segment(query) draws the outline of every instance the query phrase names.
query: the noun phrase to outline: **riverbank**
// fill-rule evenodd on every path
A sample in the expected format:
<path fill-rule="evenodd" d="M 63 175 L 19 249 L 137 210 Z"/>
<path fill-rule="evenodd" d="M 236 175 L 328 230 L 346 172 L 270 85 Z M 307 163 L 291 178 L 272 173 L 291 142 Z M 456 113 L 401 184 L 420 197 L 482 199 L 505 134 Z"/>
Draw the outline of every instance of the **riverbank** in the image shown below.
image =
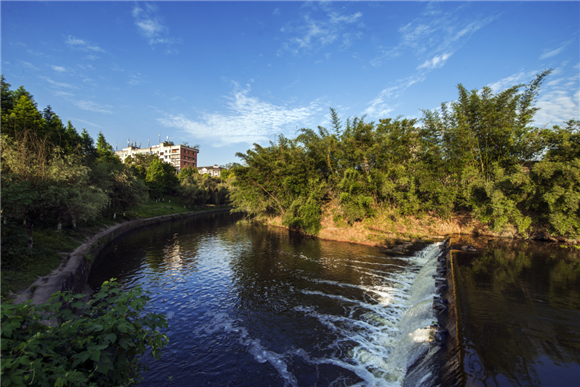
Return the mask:
<path fill-rule="evenodd" d="M 114 220 L 108 219 L 86 227 L 58 232 L 51 230 L 39 230 L 38 233 L 43 237 L 45 233 L 57 235 L 50 243 L 46 243 L 41 247 L 52 258 L 31 263 L 25 267 L 33 273 L 41 273 L 32 278 L 30 273 L 21 273 L 17 271 L 2 272 L 2 296 L 15 299 L 17 303 L 32 300 L 34 304 L 45 303 L 52 293 L 61 290 L 71 290 L 76 293 L 85 290 L 86 281 L 94 258 L 106 245 L 119 236 L 131 230 L 149 225 L 180 218 L 222 211 L 229 211 L 231 207 L 205 207 L 188 209 L 177 206 L 172 207 L 170 203 L 150 201 L 134 211 L 128 211 L 124 214 L 119 214 Z M 159 213 L 163 215 L 155 216 L 146 216 Z"/>
<path fill-rule="evenodd" d="M 314 236 L 320 239 L 361 244 L 373 246 L 391 250 L 406 242 L 425 241 L 438 241 L 451 235 L 474 236 L 485 236 L 497 238 L 528 239 L 567 244 L 578 245 L 580 241 L 551 236 L 546 229 L 540 226 L 533 226 L 529 235 L 521 235 L 515 227 L 506 227 L 501 233 L 494 232 L 485 224 L 477 220 L 469 214 L 457 214 L 446 219 L 426 214 L 418 216 L 399 215 L 394 211 L 387 209 L 378 209 L 376 215 L 372 218 L 367 218 L 351 225 L 341 220 L 335 221 L 331 208 L 327 207 L 323 212 L 320 232 Z M 282 224 L 282 216 L 265 219 L 265 223 L 272 226 L 288 228 Z"/>

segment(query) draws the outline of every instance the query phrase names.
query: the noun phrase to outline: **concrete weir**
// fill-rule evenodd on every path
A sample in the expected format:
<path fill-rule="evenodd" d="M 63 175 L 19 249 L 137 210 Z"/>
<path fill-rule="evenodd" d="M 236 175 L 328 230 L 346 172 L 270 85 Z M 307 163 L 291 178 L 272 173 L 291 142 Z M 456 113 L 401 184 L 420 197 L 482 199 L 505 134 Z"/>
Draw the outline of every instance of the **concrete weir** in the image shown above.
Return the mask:
<path fill-rule="evenodd" d="M 437 266 L 436 273 L 432 276 L 435 280 L 436 294 L 433 300 L 433 312 L 437 322 L 431 326 L 431 336 L 429 353 L 435 353 L 435 356 L 424 356 L 408 367 L 403 385 L 404 387 L 417 386 L 432 386 L 436 385 L 452 387 L 464 385 L 461 363 L 461 355 L 457 337 L 457 331 L 458 317 L 456 307 L 452 259 L 449 238 L 440 245 L 441 252 L 437 259 Z"/>
<path fill-rule="evenodd" d="M 61 266 L 48 275 L 37 279 L 29 288 L 16 298 L 15 303 L 20 303 L 30 300 L 36 305 L 46 303 L 54 292 L 61 291 L 71 291 L 75 293 L 86 293 L 90 291 L 87 282 L 94 261 L 101 251 L 110 243 L 127 232 L 140 228 L 169 221 L 182 219 L 188 217 L 220 212 L 231 211 L 229 207 L 219 209 L 168 215 L 143 219 L 139 219 L 115 225 L 108 228 L 93 236 L 76 249 L 62 262 Z"/>

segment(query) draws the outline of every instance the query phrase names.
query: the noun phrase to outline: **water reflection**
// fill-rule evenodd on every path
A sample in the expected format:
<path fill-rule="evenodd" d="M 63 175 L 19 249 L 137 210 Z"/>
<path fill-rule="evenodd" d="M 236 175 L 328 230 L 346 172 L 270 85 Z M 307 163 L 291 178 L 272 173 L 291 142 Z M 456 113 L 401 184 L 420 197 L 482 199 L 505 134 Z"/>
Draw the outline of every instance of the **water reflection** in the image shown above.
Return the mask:
<path fill-rule="evenodd" d="M 426 246 L 420 255 L 388 257 L 371 247 L 317 240 L 279 229 L 244 223 L 235 223 L 237 219 L 226 214 L 216 214 L 162 225 L 130 234 L 103 253 L 91 275 L 91 285 L 97 286 L 105 279 L 116 277 L 128 286 L 138 283 L 151 293 L 150 310 L 168 315 L 170 345 L 165 348 L 161 363 L 153 363 L 143 385 L 165 385 L 172 376 L 172 386 L 209 385 L 231 386 L 312 385 L 401 386 L 408 362 L 412 362 L 430 346 L 424 331 L 433 320 L 432 303 L 437 246 Z"/>
<path fill-rule="evenodd" d="M 469 241 L 480 248 L 481 253 L 476 254 L 460 252 L 453 252 L 455 276 L 457 282 L 460 323 L 467 385 L 482 386 L 537 386 L 541 385 L 576 386 L 580 377 L 580 260 L 576 251 L 536 242 L 480 239 Z"/>

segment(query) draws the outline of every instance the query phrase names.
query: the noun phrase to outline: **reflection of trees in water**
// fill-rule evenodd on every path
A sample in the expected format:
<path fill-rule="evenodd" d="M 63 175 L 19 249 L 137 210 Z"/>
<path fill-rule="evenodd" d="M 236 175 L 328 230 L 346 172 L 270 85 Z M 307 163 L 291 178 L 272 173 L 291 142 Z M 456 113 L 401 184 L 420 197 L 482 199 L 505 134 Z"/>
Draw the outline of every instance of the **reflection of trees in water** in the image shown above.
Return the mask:
<path fill-rule="evenodd" d="M 556 246 L 531 242 L 491 240 L 479 255 L 454 252 L 454 261 L 458 269 L 456 277 L 458 284 L 463 336 L 466 353 L 465 365 L 467 372 L 476 378 L 491 384 L 501 384 L 502 375 L 515 385 L 541 385 L 538 369 L 550 365 L 546 357 L 554 363 L 579 365 L 580 361 L 577 356 L 580 351 L 580 335 L 577 331 L 577 319 L 580 312 L 580 261 L 576 252 L 562 249 Z"/>

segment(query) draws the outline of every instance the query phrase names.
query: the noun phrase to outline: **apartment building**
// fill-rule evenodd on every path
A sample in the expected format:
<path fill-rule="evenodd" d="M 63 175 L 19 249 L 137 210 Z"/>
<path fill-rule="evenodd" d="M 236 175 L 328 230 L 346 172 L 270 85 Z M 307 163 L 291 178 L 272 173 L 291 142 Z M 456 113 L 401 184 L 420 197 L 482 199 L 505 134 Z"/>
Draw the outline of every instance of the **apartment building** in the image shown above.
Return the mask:
<path fill-rule="evenodd" d="M 203 167 L 199 167 L 198 170 L 199 174 L 208 174 L 213 177 L 214 176 L 215 176 L 219 177 L 222 169 L 217 164 L 213 166 Z"/>
<path fill-rule="evenodd" d="M 131 144 L 127 147 L 114 153 L 120 158 L 123 163 L 128 156 L 134 156 L 138 154 L 146 154 L 155 155 L 164 161 L 169 163 L 176 168 L 177 173 L 184 168 L 188 167 L 197 168 L 197 155 L 200 151 L 198 149 L 183 145 L 174 145 L 170 142 L 166 142 L 146 148 L 142 148 L 136 144 Z"/>

